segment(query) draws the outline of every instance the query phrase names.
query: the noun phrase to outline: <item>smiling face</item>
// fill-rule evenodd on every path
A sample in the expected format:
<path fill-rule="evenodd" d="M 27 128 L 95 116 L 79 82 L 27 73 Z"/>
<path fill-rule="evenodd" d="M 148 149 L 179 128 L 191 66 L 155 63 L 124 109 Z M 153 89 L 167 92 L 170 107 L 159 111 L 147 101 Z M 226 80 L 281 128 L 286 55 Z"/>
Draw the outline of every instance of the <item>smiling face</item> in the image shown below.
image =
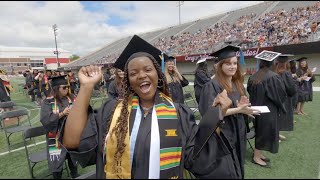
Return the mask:
<path fill-rule="evenodd" d="M 169 71 L 173 71 L 174 69 L 174 61 L 167 61 L 166 64 L 167 68 Z"/>
<path fill-rule="evenodd" d="M 237 70 L 237 57 L 234 57 L 230 58 L 230 60 L 226 60 L 221 63 L 223 63 L 221 67 L 222 72 L 227 76 L 234 76 Z"/>
<path fill-rule="evenodd" d="M 152 60 L 147 57 L 139 57 L 132 59 L 128 64 L 128 76 L 130 85 L 135 93 L 139 96 L 141 100 L 146 100 L 148 101 L 153 100 L 156 90 L 157 92 L 158 76 L 157 71 L 152 61 Z"/>
<path fill-rule="evenodd" d="M 123 79 L 124 77 L 124 73 L 121 69 L 117 69 L 117 71 L 116 71 L 118 75 L 119 78 Z"/>

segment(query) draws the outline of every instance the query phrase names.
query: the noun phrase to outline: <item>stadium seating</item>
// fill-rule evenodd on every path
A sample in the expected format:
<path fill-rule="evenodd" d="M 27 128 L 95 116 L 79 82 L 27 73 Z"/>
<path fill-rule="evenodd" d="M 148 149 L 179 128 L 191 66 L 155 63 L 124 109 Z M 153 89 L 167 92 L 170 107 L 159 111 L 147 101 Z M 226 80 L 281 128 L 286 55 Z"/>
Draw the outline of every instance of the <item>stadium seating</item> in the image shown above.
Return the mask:
<path fill-rule="evenodd" d="M 139 36 L 163 51 L 174 56 L 203 53 L 211 49 L 214 44 L 232 39 L 239 39 L 251 41 L 245 48 L 262 47 L 289 44 L 294 44 L 317 40 L 318 38 L 311 37 L 309 25 L 310 23 L 320 17 L 320 8 L 316 1 L 267 1 L 252 6 L 221 14 L 185 23 L 179 25 L 156 30 L 139 34 Z M 118 40 L 89 55 L 79 59 L 76 63 L 71 63 L 65 67 L 72 67 L 76 65 L 81 66 L 97 63 L 98 64 L 113 63 L 117 58 L 130 40 L 133 34 Z M 274 32 L 270 31 L 270 24 L 274 23 L 275 28 Z M 287 31 L 290 31 L 291 34 L 283 36 Z M 287 14 L 280 15 L 284 9 Z M 294 19 L 299 16 L 299 23 Z M 285 22 L 286 18 L 290 19 L 289 23 Z M 282 26 L 284 24 L 289 24 L 289 26 Z M 310 7 L 307 9 L 302 9 L 305 7 Z"/>

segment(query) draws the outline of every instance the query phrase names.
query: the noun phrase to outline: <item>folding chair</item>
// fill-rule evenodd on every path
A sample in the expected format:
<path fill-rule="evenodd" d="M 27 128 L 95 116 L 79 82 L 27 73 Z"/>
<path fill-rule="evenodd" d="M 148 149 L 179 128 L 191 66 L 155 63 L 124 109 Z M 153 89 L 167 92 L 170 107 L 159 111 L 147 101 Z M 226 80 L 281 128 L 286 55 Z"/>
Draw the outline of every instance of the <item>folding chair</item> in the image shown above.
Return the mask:
<path fill-rule="evenodd" d="M 47 161 L 47 150 L 46 148 L 41 151 L 30 153 L 27 145 L 27 141 L 26 141 L 29 137 L 30 139 L 33 138 L 43 136 L 45 136 L 46 132 L 46 131 L 43 126 L 40 126 L 36 127 L 32 127 L 28 129 L 24 130 L 23 137 L 26 154 L 27 159 L 28 163 L 29 170 L 31 178 L 35 178 L 33 171 L 36 164 L 45 161 Z M 46 177 L 51 175 L 51 173 L 48 175 L 44 177 Z"/>
<path fill-rule="evenodd" d="M 184 94 L 184 99 L 185 99 L 184 101 L 185 103 L 193 112 L 194 113 L 200 110 L 198 110 L 198 105 L 195 99 L 190 92 L 188 92 Z"/>
<path fill-rule="evenodd" d="M 11 149 L 12 144 L 11 146 L 10 142 L 10 137 L 13 133 L 22 132 L 25 130 L 30 128 L 31 127 L 31 123 L 28 110 L 26 109 L 19 109 L 17 110 L 16 110 L 4 112 L 0 115 L 1 118 L 0 118 L 3 123 L 3 126 L 7 142 L 9 153 Z M 13 124 L 9 124 L 5 122 L 7 118 L 17 118 L 17 122 Z M 22 116 L 27 116 L 28 124 L 26 125 L 21 125 L 21 123 L 20 121 Z"/>
<path fill-rule="evenodd" d="M 0 102 L 0 114 L 2 114 L 4 112 L 10 111 L 15 109 L 16 103 L 12 101 L 8 101 L 6 102 Z M 0 123 L 0 128 L 3 129 L 2 120 Z"/>
<path fill-rule="evenodd" d="M 255 138 L 255 134 L 254 121 L 253 120 L 251 121 L 253 124 L 250 128 L 250 125 L 249 127 L 250 121 L 247 122 L 248 124 L 247 128 L 249 128 L 249 132 L 247 132 L 246 137 L 248 144 L 249 142 L 250 147 L 252 150 L 253 152 L 254 150 L 254 149 L 250 142 L 250 138 L 251 139 Z"/>
<path fill-rule="evenodd" d="M 30 138 L 34 138 L 42 136 L 46 137 L 47 132 L 43 126 L 39 126 L 37 127 L 31 127 L 23 132 L 23 137 L 26 154 L 27 159 L 28 163 L 29 171 L 31 178 L 36 178 L 34 175 L 34 168 L 38 162 L 39 163 L 45 161 L 47 161 L 47 148 L 45 148 L 41 151 L 37 151 L 32 153 L 30 153 L 27 145 L 27 141 L 26 140 Z M 68 177 L 70 177 L 70 175 L 66 161 L 65 162 L 65 168 L 67 172 Z M 41 178 L 44 178 L 52 175 L 51 171 L 49 174 Z"/>

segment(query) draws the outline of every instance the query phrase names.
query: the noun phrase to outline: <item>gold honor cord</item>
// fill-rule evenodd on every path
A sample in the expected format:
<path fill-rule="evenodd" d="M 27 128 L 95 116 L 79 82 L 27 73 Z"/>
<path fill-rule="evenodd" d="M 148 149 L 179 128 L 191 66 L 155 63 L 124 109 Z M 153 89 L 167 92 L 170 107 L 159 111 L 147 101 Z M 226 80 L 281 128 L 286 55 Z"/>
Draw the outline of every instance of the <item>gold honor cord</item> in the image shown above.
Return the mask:
<path fill-rule="evenodd" d="M 121 158 L 116 162 L 113 161 L 115 161 L 114 156 L 117 150 L 117 140 L 115 134 L 111 134 L 112 130 L 116 125 L 118 119 L 121 115 L 122 105 L 123 107 L 123 101 L 120 102 L 117 106 L 113 115 L 112 121 L 109 130 L 110 135 L 109 136 L 106 143 L 106 163 L 104 167 L 104 170 L 106 174 L 106 178 L 109 179 L 131 179 L 131 171 L 130 156 L 130 152 L 129 131 L 129 120 L 131 111 L 132 103 L 132 99 L 130 96 L 128 104 L 128 125 L 125 140 L 125 144 L 126 144 L 124 152 Z"/>

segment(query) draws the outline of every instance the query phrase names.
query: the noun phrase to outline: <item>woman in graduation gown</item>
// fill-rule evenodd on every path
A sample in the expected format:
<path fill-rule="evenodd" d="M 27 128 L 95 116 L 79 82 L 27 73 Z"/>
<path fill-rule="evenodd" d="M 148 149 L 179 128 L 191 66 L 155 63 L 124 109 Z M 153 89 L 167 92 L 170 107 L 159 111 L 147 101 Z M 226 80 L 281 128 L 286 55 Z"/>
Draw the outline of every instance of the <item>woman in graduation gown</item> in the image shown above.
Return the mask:
<path fill-rule="evenodd" d="M 123 85 L 124 73 L 121 69 L 116 69 L 115 72 L 115 79 L 110 83 L 108 91 L 108 98 L 116 99 L 120 98 L 121 100 L 123 97 L 124 89 Z"/>
<path fill-rule="evenodd" d="M 272 71 L 273 59 L 268 60 L 261 60 L 259 67 L 259 71 L 253 75 L 249 77 L 247 85 L 247 90 L 250 96 L 250 101 L 252 106 L 266 106 L 270 109 L 270 113 L 263 113 L 259 116 L 256 116 L 254 125 L 255 129 L 255 148 L 253 157 L 252 162 L 259 165 L 263 167 L 270 167 L 269 163 L 270 159 L 266 158 L 261 151 L 268 151 L 272 153 L 277 153 L 279 148 L 279 128 L 278 126 L 279 116 L 281 112 L 286 112 L 283 103 L 287 97 L 283 81 L 279 75 Z"/>
<path fill-rule="evenodd" d="M 167 179 L 183 178 L 184 169 L 187 169 L 199 178 L 239 178 L 229 149 L 230 145 L 223 134 L 218 131 L 219 109 L 216 105 L 221 104 L 222 119 L 227 109 L 231 105 L 231 101 L 226 95 L 225 91 L 219 95 L 198 126 L 196 125 L 192 111 L 183 104 L 173 103 L 167 92 L 166 79 L 160 68 L 161 60 L 159 56 L 162 52 L 134 34 L 132 39 L 113 66 L 124 70 L 125 94 L 124 99 L 117 101 L 111 98 L 100 108 L 97 114 L 92 112 L 92 108 L 88 109 L 90 97 L 88 93 L 101 78 L 101 68 L 94 66 L 88 66 L 80 69 L 79 76 L 81 87 L 75 103 L 68 117 L 63 138 L 63 144 L 80 164 L 84 167 L 96 163 L 96 178 L 116 178 Z"/>
<path fill-rule="evenodd" d="M 204 85 L 206 83 L 211 80 L 210 75 L 208 73 L 206 58 L 202 59 L 200 59 L 197 63 L 197 68 L 195 73 L 194 88 L 196 100 L 199 105 L 200 94 L 202 89 L 202 88 Z"/>
<path fill-rule="evenodd" d="M 295 88 L 296 92 L 294 96 L 292 98 L 292 106 L 294 113 L 298 113 L 296 112 L 296 108 L 298 101 L 298 89 L 299 81 L 296 79 L 298 78 L 296 73 L 297 71 L 296 64 L 296 60 L 294 59 L 290 60 L 289 61 L 289 69 L 288 69 L 291 74 L 295 84 Z"/>
<path fill-rule="evenodd" d="M 313 99 L 313 89 L 312 84 L 315 80 L 315 76 L 314 75 L 311 71 L 308 66 L 307 59 L 306 57 L 302 57 L 297 60 L 299 63 L 298 69 L 297 70 L 297 74 L 299 83 L 298 90 L 298 102 L 296 112 L 298 112 L 299 115 L 307 115 L 303 110 L 305 102 L 312 101 Z M 310 78 L 309 80 L 307 79 Z"/>
<path fill-rule="evenodd" d="M 202 90 L 200 99 L 199 108 L 201 115 L 204 115 L 218 94 L 222 92 L 225 88 L 227 90 L 228 96 L 233 102 L 231 107 L 224 118 L 224 123 L 221 130 L 223 131 L 230 142 L 234 151 L 237 164 L 237 166 L 241 171 L 241 177 L 244 178 L 244 168 L 246 145 L 246 123 L 245 119 L 248 115 L 254 118 L 253 114 L 255 114 L 252 109 L 248 107 L 250 105 L 248 99 L 245 95 L 245 89 L 243 85 L 243 78 L 240 65 L 236 56 L 236 53 L 239 49 L 239 47 L 226 44 L 213 54 L 214 56 L 218 57 L 219 61 L 217 64 L 216 72 L 216 76 L 212 80 L 205 84 Z"/>
<path fill-rule="evenodd" d="M 287 72 L 287 68 L 289 61 L 289 57 L 293 56 L 294 55 L 285 54 L 281 54 L 277 59 L 275 63 L 275 72 L 280 75 L 280 76 L 284 83 L 286 93 L 288 98 L 286 98 L 284 102 L 283 102 L 286 109 L 286 113 L 282 112 L 280 113 L 279 122 L 278 120 L 279 126 L 279 130 L 282 131 L 293 131 L 294 120 L 293 111 L 292 99 L 296 93 L 295 83 L 292 77 L 292 75 L 288 70 Z M 284 136 L 280 135 L 280 139 L 286 139 Z"/>
<path fill-rule="evenodd" d="M 69 155 L 65 149 L 61 149 L 60 145 L 58 144 L 58 140 L 60 136 L 65 120 L 68 115 L 75 98 L 73 95 L 68 93 L 68 85 L 67 81 L 64 76 L 60 76 L 56 77 L 53 77 L 51 82 L 52 88 L 53 97 L 45 99 L 41 106 L 40 120 L 47 132 L 47 153 L 48 165 L 53 175 L 54 179 L 61 179 L 64 161 L 68 158 L 68 166 L 71 172 L 71 177 L 74 178 L 78 176 L 77 167 L 72 161 Z"/>
<path fill-rule="evenodd" d="M 174 60 L 175 58 L 171 56 L 166 59 L 165 68 L 165 74 L 166 80 L 168 84 L 169 92 L 170 96 L 174 102 L 179 103 L 184 103 L 184 96 L 183 87 L 188 86 L 189 83 L 187 79 L 182 75 L 181 75 L 176 66 Z"/>
<path fill-rule="evenodd" d="M 68 85 L 70 88 L 69 87 L 69 92 L 70 94 L 74 94 L 76 93 L 75 91 L 77 88 L 77 84 L 76 77 L 75 77 L 73 72 L 70 70 L 65 71 L 67 72 L 67 75 Z"/>
<path fill-rule="evenodd" d="M 0 78 L 0 102 L 4 102 L 11 101 L 10 94 L 7 88 L 4 84 L 4 82 L 1 76 Z"/>

